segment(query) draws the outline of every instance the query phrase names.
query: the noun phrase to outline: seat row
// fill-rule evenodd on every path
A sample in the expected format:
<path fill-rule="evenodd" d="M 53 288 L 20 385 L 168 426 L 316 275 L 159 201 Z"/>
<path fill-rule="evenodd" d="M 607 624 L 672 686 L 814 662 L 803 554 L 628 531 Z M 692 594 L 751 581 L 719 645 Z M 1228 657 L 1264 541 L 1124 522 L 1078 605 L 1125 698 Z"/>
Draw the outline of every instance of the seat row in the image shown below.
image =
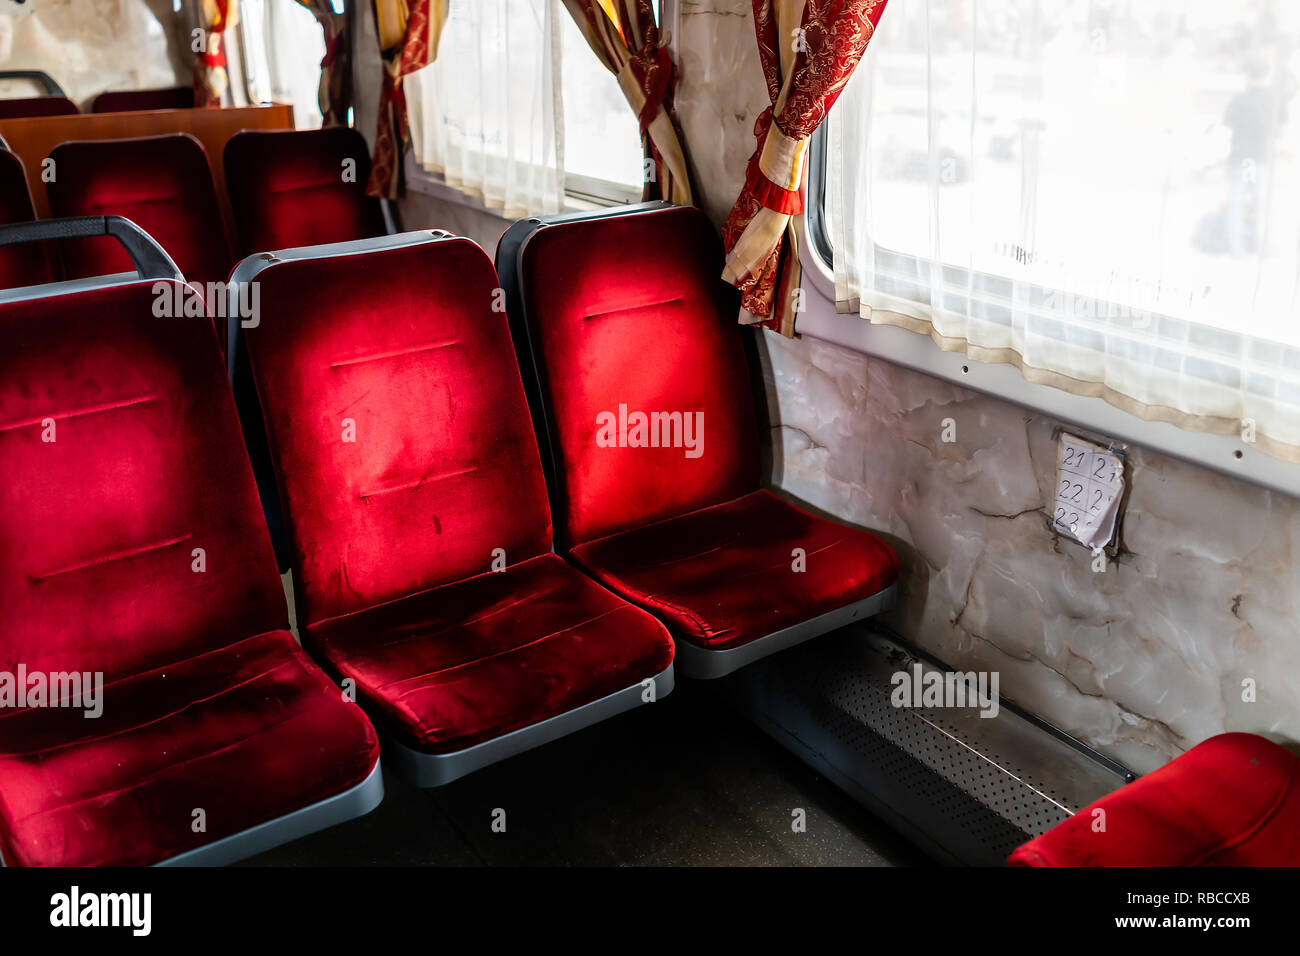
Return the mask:
<path fill-rule="evenodd" d="M 364 140 L 354 129 L 337 127 L 302 131 L 243 131 L 230 138 L 224 151 L 225 178 L 236 235 L 228 238 L 207 152 L 195 137 L 181 133 L 123 139 L 64 142 L 51 151 L 43 177 L 52 216 L 59 218 L 92 215 L 122 215 L 142 227 L 164 247 L 188 280 L 202 285 L 225 281 L 236 261 L 257 251 L 383 235 L 387 228 L 379 201 L 364 194 L 370 159 Z M 120 246 L 109 238 L 91 237 L 62 243 L 54 250 L 24 245 L 0 251 L 0 288 L 126 272 L 131 266 Z M 0 225 L 35 220 L 35 209 L 22 160 L 12 152 L 0 151 Z"/>
<path fill-rule="evenodd" d="M 148 274 L 102 287 L 0 302 L 0 449 L 9 479 L 0 488 L 0 662 L 34 673 L 102 674 L 101 718 L 72 707 L 0 708 L 0 855 L 8 864 L 226 862 L 371 809 L 383 795 L 377 759 L 421 786 L 434 786 L 670 693 L 676 674 L 709 679 L 890 605 L 898 563 L 878 537 L 807 513 L 760 486 L 759 443 L 751 381 L 714 230 L 698 210 L 653 203 L 627 209 L 522 221 L 503 237 L 494 263 L 470 240 L 428 231 L 256 254 L 234 269 L 229 295 L 257 284 L 257 315 L 229 308 L 230 333 L 247 359 L 285 520 L 300 648 L 294 641 L 229 382 L 211 322 L 158 316 L 155 305 L 180 279 Z M 0 227 L 0 244 L 32 232 Z M 122 231 L 104 218 L 78 228 Z"/>
<path fill-rule="evenodd" d="M 91 102 L 91 113 L 103 113 L 193 108 L 195 104 L 193 87 L 179 86 L 175 87 L 122 91 L 108 91 L 98 94 Z M 76 104 L 50 81 L 56 91 L 37 96 L 0 99 L 0 119 L 72 115 L 80 113 Z"/>

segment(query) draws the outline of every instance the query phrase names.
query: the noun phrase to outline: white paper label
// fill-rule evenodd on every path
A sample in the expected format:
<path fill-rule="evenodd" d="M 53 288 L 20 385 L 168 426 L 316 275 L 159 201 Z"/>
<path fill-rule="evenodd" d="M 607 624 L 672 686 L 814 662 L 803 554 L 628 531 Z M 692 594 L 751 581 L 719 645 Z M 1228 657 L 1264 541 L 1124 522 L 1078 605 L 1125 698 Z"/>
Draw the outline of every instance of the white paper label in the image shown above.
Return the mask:
<path fill-rule="evenodd" d="M 1052 525 L 1059 533 L 1066 534 L 1095 551 L 1106 546 L 1113 537 L 1124 488 L 1124 463 L 1121 455 L 1062 431 L 1059 444 L 1058 467 Z"/>

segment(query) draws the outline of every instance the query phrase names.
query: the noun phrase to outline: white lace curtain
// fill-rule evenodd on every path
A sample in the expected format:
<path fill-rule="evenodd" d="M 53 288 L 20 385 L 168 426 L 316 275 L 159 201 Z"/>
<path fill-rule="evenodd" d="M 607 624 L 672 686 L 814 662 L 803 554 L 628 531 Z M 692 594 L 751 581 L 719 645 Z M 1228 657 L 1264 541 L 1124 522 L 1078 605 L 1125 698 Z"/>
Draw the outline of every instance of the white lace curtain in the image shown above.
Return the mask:
<path fill-rule="evenodd" d="M 560 211 L 565 194 L 561 56 L 558 0 L 477 0 L 451 4 L 436 62 L 407 78 L 404 84 L 416 161 L 428 170 L 441 175 L 449 185 L 478 198 L 508 219 Z"/>
<path fill-rule="evenodd" d="M 1015 363 L 1029 379 L 1108 401 L 1145 418 L 1241 436 L 1274 455 L 1300 461 L 1300 6 L 1277 0 L 1235 5 L 1209 0 L 1118 0 L 1105 4 L 1049 0 L 910 0 L 889 7 L 870 50 L 829 119 L 828 208 L 839 308 L 929 335 L 944 349 L 964 351 L 977 361 Z"/>
<path fill-rule="evenodd" d="M 309 9 L 294 0 L 241 0 L 238 28 L 238 56 L 241 62 L 247 102 L 288 102 L 293 105 L 295 126 L 300 129 L 321 127 L 322 119 L 318 98 L 321 79 L 321 62 L 326 50 L 320 26 Z M 231 45 L 234 38 L 227 36 L 228 56 L 232 55 Z M 244 100 L 240 96 L 234 96 L 236 104 Z"/>

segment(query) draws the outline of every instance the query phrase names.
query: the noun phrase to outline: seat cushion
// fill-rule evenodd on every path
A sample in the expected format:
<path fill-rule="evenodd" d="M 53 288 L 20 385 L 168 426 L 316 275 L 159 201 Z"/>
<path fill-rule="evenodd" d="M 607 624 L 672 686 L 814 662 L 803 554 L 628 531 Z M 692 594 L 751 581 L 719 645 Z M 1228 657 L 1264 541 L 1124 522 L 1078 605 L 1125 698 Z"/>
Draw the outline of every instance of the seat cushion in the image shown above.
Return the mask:
<path fill-rule="evenodd" d="M 1018 848 L 1007 861 L 1012 866 L 1300 866 L 1300 757 L 1260 736 L 1233 732 L 1208 739 L 1157 770 L 1091 804 L 1051 830 Z"/>
<path fill-rule="evenodd" d="M 103 716 L 89 720 L 81 708 L 34 708 L 0 711 L 0 852 L 8 865 L 148 865 L 244 830 L 335 795 L 365 780 L 378 760 L 378 739 L 363 714 L 314 666 L 286 631 L 271 631 L 176 664 L 137 674 L 103 686 Z M 204 811 L 207 832 L 194 832 L 195 810 Z"/>
<path fill-rule="evenodd" d="M 512 566 L 312 626 L 303 637 L 341 676 L 354 679 L 361 700 L 389 717 L 403 743 L 430 754 L 463 749 L 589 703 L 663 672 L 673 660 L 673 642 L 660 622 L 595 584 L 554 554 L 545 554 Z"/>
<path fill-rule="evenodd" d="M 578 546 L 570 552 L 572 558 L 603 584 L 666 621 L 674 635 L 712 649 L 735 647 L 871 596 L 895 582 L 899 570 L 891 548 L 874 535 L 805 513 L 764 489 L 724 503 Z M 795 572 L 795 548 L 804 550 L 804 571 Z"/>

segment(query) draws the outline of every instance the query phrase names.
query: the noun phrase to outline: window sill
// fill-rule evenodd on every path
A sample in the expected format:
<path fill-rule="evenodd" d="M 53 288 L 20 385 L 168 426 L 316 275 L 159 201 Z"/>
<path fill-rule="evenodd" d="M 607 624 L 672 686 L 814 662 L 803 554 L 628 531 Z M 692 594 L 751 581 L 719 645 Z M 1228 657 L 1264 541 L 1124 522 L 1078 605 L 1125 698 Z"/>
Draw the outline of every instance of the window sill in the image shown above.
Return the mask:
<path fill-rule="evenodd" d="M 815 250 L 809 236 L 806 213 L 796 217 L 803 273 L 804 309 L 797 321 L 798 332 L 1010 402 L 1068 425 L 1158 451 L 1290 496 L 1300 498 L 1300 466 L 1268 456 L 1233 435 L 1219 435 L 1187 431 L 1163 422 L 1148 422 L 1096 398 L 1086 397 L 1027 381 L 1014 365 L 975 362 L 962 353 L 944 351 L 927 337 L 899 327 L 872 324 L 857 315 L 836 313 L 833 269 Z"/>
<path fill-rule="evenodd" d="M 404 161 L 404 173 L 406 186 L 411 191 L 443 201 L 456 204 L 507 221 L 512 221 L 501 212 L 488 206 L 480 197 L 472 195 L 446 183 L 439 174 L 429 172 L 416 162 L 412 152 L 407 152 Z M 590 194 L 586 192 L 566 193 L 563 212 L 589 211 L 639 201 L 639 196 L 635 198 L 609 198 Z M 588 184 L 596 181 L 575 177 Z"/>

